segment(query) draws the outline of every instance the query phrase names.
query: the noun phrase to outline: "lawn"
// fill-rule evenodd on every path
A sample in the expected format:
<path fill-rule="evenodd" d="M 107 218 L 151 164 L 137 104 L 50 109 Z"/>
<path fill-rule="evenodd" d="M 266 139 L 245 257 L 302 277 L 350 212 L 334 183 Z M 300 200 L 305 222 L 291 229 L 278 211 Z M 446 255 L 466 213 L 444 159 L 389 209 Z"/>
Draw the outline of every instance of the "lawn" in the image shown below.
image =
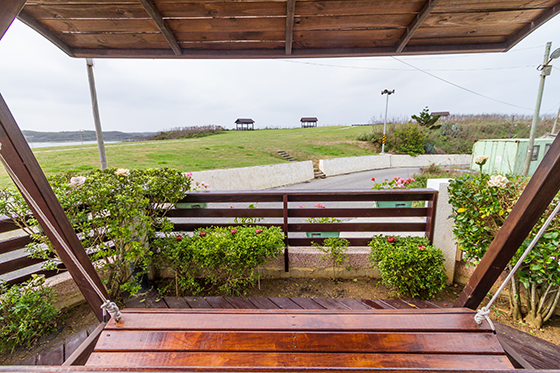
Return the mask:
<path fill-rule="evenodd" d="M 220 134 L 201 138 L 188 139 L 105 144 L 109 167 L 144 169 L 158 167 L 172 167 L 185 172 L 216 169 L 245 167 L 283 163 L 287 162 L 276 152 L 282 149 L 298 161 L 312 160 L 316 164 L 319 159 L 339 157 L 362 156 L 376 154 L 371 143 L 356 140 L 357 135 L 370 130 L 370 127 L 333 126 L 327 127 L 288 129 L 270 129 L 251 131 L 227 131 Z M 68 171 L 86 171 L 99 167 L 99 157 L 96 145 L 85 145 L 68 147 L 55 147 L 34 149 L 34 153 L 46 175 Z M 0 187 L 12 185 L 5 171 L 0 169 Z"/>

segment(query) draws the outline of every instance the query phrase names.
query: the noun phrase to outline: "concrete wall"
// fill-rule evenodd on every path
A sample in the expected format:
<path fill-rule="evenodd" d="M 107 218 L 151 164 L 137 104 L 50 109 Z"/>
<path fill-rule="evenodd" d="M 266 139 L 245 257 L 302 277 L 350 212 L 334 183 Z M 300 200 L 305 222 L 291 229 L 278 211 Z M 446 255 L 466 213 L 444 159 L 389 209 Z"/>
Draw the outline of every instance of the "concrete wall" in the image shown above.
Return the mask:
<path fill-rule="evenodd" d="M 292 162 L 281 164 L 251 167 L 213 170 L 194 172 L 192 177 L 195 182 L 204 182 L 210 185 L 209 190 L 260 190 L 273 188 L 308 181 L 314 178 L 314 174 L 312 161 L 305 161 L 303 162 Z"/>
<path fill-rule="evenodd" d="M 414 157 L 407 155 L 389 155 L 368 156 L 358 157 L 338 158 L 319 160 L 319 168 L 325 175 L 330 176 L 378 169 L 406 167 L 426 167 L 432 164 L 440 166 L 466 166 L 470 165 L 471 155 L 467 154 L 463 155 L 438 155 L 440 154 L 421 155 Z"/>
<path fill-rule="evenodd" d="M 438 198 L 436 212 L 436 216 L 434 224 L 434 246 L 442 250 L 445 260 L 444 265 L 448 280 L 448 285 L 454 281 L 457 250 L 457 245 L 454 239 L 453 230 L 453 225 L 454 221 L 449 217 L 452 213 L 452 207 L 449 202 L 449 192 L 448 194 L 449 179 L 429 179 L 426 187 L 438 190 Z"/>

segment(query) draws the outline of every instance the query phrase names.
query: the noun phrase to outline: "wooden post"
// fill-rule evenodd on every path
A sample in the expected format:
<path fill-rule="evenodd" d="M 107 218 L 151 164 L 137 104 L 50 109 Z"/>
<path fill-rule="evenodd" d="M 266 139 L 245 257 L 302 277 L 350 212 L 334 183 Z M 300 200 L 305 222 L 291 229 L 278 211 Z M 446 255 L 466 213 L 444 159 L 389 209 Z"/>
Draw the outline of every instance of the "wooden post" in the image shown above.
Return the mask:
<path fill-rule="evenodd" d="M 453 307 L 460 307 L 477 308 L 511 259 L 549 205 L 560 189 L 560 138 L 557 137 L 542 161 L 513 209 L 496 236 Z"/>
<path fill-rule="evenodd" d="M 23 8 L 25 4 L 26 0 L 2 0 L 0 3 L 0 41 L 4 35 L 17 16 Z"/>
<path fill-rule="evenodd" d="M 108 300 L 108 295 L 104 286 L 87 255 L 45 176 L 1 95 L 0 96 L 0 153 L 6 162 L 6 166 L 10 168 L 37 205 L 35 207 L 19 186 L 18 187 L 24 196 L 34 215 L 52 244 L 61 260 L 66 267 L 98 319 L 102 322 L 102 311 L 100 307 L 104 302 L 84 276 L 76 264 L 66 252 L 57 237 L 61 237 L 95 284 Z M 37 208 L 44 214 L 39 214 Z"/>
<path fill-rule="evenodd" d="M 284 256 L 285 272 L 289 272 L 289 262 L 288 239 L 288 195 L 284 194 L 283 197 L 283 230 L 285 235 L 284 240 L 285 245 L 284 252 Z"/>
<path fill-rule="evenodd" d="M 107 169 L 107 159 L 104 144 L 101 126 L 98 105 L 96 90 L 93 71 L 93 59 L 86 59 L 88 74 L 88 79 L 89 83 L 93 114 L 94 118 L 98 147 L 100 159 L 101 169 L 103 170 Z"/>

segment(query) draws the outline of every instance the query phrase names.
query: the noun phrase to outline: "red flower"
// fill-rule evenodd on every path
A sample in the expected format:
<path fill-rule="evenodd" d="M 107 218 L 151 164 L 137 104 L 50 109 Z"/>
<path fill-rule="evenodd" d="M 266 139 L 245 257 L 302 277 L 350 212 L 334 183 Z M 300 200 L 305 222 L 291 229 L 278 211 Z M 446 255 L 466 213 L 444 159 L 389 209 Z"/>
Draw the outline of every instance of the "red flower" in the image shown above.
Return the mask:
<path fill-rule="evenodd" d="M 207 234 L 206 231 L 201 231 L 200 233 L 200 237 L 203 237 Z"/>
<path fill-rule="evenodd" d="M 387 241 L 390 243 L 394 242 L 395 238 L 394 236 L 389 236 L 391 237 L 388 237 Z"/>
<path fill-rule="evenodd" d="M 231 232 L 231 234 L 233 234 L 237 233 L 237 229 L 232 229 Z"/>
<path fill-rule="evenodd" d="M 424 249 L 427 248 L 423 245 L 418 245 L 418 248 L 420 249 Z"/>
<path fill-rule="evenodd" d="M 182 240 L 182 236 L 178 235 L 176 237 L 176 241 L 181 241 Z"/>
<path fill-rule="evenodd" d="M 371 180 L 372 181 L 374 182 L 375 180 L 374 176 Z"/>
<path fill-rule="evenodd" d="M 256 234 L 260 234 L 262 231 L 262 229 L 257 229 L 255 230 Z"/>

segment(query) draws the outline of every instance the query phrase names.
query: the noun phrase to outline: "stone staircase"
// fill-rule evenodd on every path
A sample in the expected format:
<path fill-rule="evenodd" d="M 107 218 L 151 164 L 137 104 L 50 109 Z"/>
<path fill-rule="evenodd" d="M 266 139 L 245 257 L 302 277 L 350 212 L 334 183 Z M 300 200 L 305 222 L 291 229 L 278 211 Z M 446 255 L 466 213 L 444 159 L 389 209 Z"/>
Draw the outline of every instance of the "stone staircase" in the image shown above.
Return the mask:
<path fill-rule="evenodd" d="M 291 162 L 297 161 L 283 150 L 277 150 L 278 154 L 282 156 L 285 159 Z M 318 179 L 316 178 L 324 179 L 327 177 L 326 176 L 322 171 L 315 167 L 314 168 L 314 178 Z"/>
<path fill-rule="evenodd" d="M 314 168 L 314 178 L 326 179 L 326 176 L 320 169 L 316 168 Z"/>
<path fill-rule="evenodd" d="M 288 154 L 284 151 L 280 150 L 276 151 L 285 159 L 291 162 L 295 161 L 297 161 L 293 158 Z"/>

